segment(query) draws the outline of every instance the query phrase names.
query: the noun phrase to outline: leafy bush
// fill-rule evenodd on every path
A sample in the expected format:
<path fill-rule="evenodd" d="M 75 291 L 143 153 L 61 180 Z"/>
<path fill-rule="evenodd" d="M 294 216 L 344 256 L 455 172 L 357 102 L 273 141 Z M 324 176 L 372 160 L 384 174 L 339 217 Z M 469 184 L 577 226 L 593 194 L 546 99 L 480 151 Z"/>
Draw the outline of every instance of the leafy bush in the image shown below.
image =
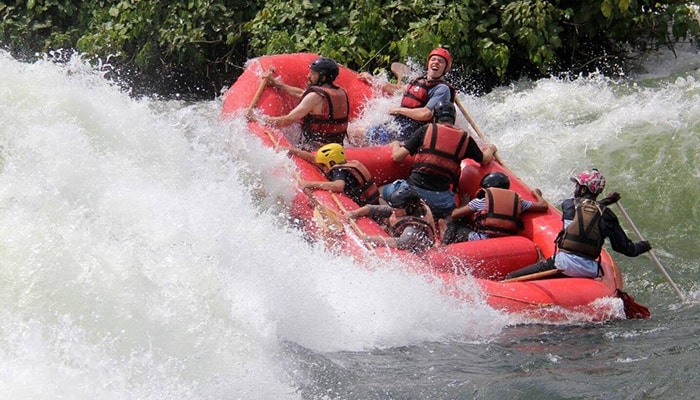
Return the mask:
<path fill-rule="evenodd" d="M 11 0 L 0 3 L 0 45 L 27 60 L 35 53 L 59 49 L 77 49 L 85 55 L 110 59 L 110 63 L 143 75 L 143 84 L 154 82 L 169 83 L 175 78 L 181 80 L 165 91 L 177 91 L 177 86 L 193 85 L 193 91 L 216 92 L 224 82 L 235 78 L 248 58 L 257 55 L 306 51 L 326 55 L 354 69 L 377 71 L 385 69 L 391 61 L 413 59 L 422 63 L 426 54 L 437 45 L 448 46 L 454 58 L 454 70 L 461 76 L 471 76 L 488 86 L 524 76 L 534 78 L 564 72 L 611 71 L 624 70 L 632 55 L 664 46 L 672 48 L 677 41 L 697 40 L 700 34 L 696 10 L 680 1 L 624 0 L 465 0 L 456 2 L 440 0 L 303 0 L 299 1 L 277 0 L 180 0 L 165 2 L 154 0 L 98 0 L 91 2 L 60 0 Z"/>
<path fill-rule="evenodd" d="M 466 73 L 484 75 L 498 83 L 525 75 L 536 77 L 559 72 L 609 69 L 608 64 L 617 64 L 633 50 L 646 50 L 673 45 L 675 41 L 700 37 L 700 30 L 692 10 L 682 3 L 626 0 L 560 1 L 530 0 L 476 0 L 457 2 L 418 0 L 407 2 L 393 0 L 356 1 L 322 0 L 298 2 L 272 0 L 245 26 L 251 36 L 250 44 L 253 55 L 302 51 L 314 51 L 336 59 L 354 68 L 376 70 L 387 65 L 390 60 L 422 59 L 434 46 L 443 45 L 450 49 L 460 70 Z M 289 34 L 289 26 L 295 27 Z"/>
<path fill-rule="evenodd" d="M 71 48 L 84 31 L 85 27 L 79 8 L 75 2 L 64 0 L 17 0 L 0 3 L 0 43 L 15 53 L 27 57 L 36 52 L 43 52 L 63 48 Z"/>

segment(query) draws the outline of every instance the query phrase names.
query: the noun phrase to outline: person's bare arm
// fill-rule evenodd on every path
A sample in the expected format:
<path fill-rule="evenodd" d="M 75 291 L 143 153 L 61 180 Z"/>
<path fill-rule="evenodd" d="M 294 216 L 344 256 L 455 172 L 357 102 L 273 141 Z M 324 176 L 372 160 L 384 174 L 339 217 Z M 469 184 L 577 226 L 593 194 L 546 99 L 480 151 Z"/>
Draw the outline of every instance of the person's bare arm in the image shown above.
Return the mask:
<path fill-rule="evenodd" d="M 473 211 L 468 205 L 465 205 L 454 209 L 451 214 L 451 218 L 454 219 L 458 219 L 467 218 L 471 217 L 474 213 L 474 209 Z"/>
<path fill-rule="evenodd" d="M 405 85 L 401 84 L 396 84 L 389 82 L 385 82 L 381 84 L 380 89 L 385 93 L 390 96 L 392 96 L 398 92 L 405 90 Z M 367 72 L 363 72 L 359 74 L 359 79 L 364 82 L 368 84 L 373 85 L 377 80 L 374 76 Z"/>
<path fill-rule="evenodd" d="M 293 97 L 297 98 L 301 98 L 301 97 L 305 91 L 304 89 L 289 85 L 282 82 L 279 78 L 269 78 L 267 81 L 269 85 Z"/>
<path fill-rule="evenodd" d="M 487 145 L 486 149 L 482 150 L 483 154 L 482 162 L 480 164 L 481 166 L 485 166 L 489 164 L 492 160 L 497 150 L 496 146 L 492 144 L 488 144 L 490 145 Z"/>
<path fill-rule="evenodd" d="M 531 191 L 532 196 L 534 196 L 535 200 L 527 211 L 530 212 L 545 212 L 548 208 L 548 204 L 542 196 L 542 192 L 539 188 Z"/>
<path fill-rule="evenodd" d="M 391 157 L 394 162 L 399 162 L 401 161 L 410 154 L 408 150 L 398 141 L 394 141 L 390 143 L 391 151 Z"/>
<path fill-rule="evenodd" d="M 344 192 L 345 182 L 341 179 L 333 181 L 308 181 L 300 179 L 298 185 L 303 188 L 327 190 L 340 193 Z"/>
<path fill-rule="evenodd" d="M 351 218 L 355 219 L 361 217 L 369 215 L 370 211 L 370 207 L 367 205 L 361 207 L 354 210 L 348 211 L 345 214 L 347 218 Z"/>
<path fill-rule="evenodd" d="M 300 120 L 313 111 L 316 106 L 321 104 L 322 98 L 317 93 L 310 93 L 302 99 L 300 103 L 292 110 L 287 115 L 275 117 L 262 117 L 262 120 L 267 123 L 280 127 L 284 127 Z"/>
<path fill-rule="evenodd" d="M 374 246 L 383 246 L 391 248 L 397 248 L 397 241 L 395 238 L 375 235 L 366 235 L 361 237 L 362 240 Z"/>
<path fill-rule="evenodd" d="M 396 84 L 388 82 L 382 85 L 381 90 L 387 94 L 387 95 L 392 96 L 405 90 L 405 85 Z"/>
<path fill-rule="evenodd" d="M 315 153 L 313 153 L 296 148 L 292 147 L 281 146 L 280 149 L 288 151 L 289 154 L 296 156 L 302 159 L 311 163 L 316 163 L 315 158 Z"/>
<path fill-rule="evenodd" d="M 433 116 L 432 110 L 426 107 L 414 108 L 398 107 L 394 107 L 389 110 L 390 115 L 403 115 L 414 120 L 424 122 L 428 122 L 432 120 Z"/>

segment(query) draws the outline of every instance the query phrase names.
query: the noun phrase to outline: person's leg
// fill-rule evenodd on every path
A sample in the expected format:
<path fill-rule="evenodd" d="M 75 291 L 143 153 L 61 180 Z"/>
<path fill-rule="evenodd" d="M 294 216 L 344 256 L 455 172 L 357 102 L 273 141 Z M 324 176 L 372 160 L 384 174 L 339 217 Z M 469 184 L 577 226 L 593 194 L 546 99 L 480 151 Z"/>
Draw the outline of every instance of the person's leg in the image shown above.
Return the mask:
<path fill-rule="evenodd" d="M 549 270 L 556 269 L 553 257 L 548 259 L 541 261 L 531 265 L 527 266 L 515 271 L 513 271 L 506 275 L 506 279 L 509 279 L 532 274 Z"/>
<path fill-rule="evenodd" d="M 452 211 L 456 207 L 454 193 L 450 191 L 435 191 L 427 190 L 415 185 L 413 185 L 430 208 L 434 218 L 437 219 L 445 218 L 449 217 Z"/>
<path fill-rule="evenodd" d="M 472 230 L 465 222 L 461 221 L 452 221 L 448 222 L 443 234 L 442 239 L 442 244 L 447 244 L 464 242 L 469 240 L 469 235 Z"/>

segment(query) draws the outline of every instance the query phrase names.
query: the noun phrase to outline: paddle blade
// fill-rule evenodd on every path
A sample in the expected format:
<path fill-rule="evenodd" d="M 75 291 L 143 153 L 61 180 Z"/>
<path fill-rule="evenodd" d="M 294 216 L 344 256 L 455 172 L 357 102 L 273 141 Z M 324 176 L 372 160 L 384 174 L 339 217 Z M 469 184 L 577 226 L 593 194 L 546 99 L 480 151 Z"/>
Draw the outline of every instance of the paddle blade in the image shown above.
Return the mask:
<path fill-rule="evenodd" d="M 398 62 L 392 63 L 390 68 L 392 72 L 397 77 L 397 81 L 399 84 L 406 83 L 405 80 L 410 75 L 411 71 L 410 67 L 402 63 Z"/>
<path fill-rule="evenodd" d="M 618 289 L 617 294 L 623 301 L 624 308 L 625 314 L 628 319 L 646 319 L 650 317 L 650 312 L 648 308 L 642 305 L 637 303 L 632 296 Z"/>
<path fill-rule="evenodd" d="M 319 206 L 314 208 L 313 213 L 313 218 L 321 236 L 335 238 L 336 240 L 344 236 L 345 231 L 345 227 L 340 217 L 331 210 Z"/>

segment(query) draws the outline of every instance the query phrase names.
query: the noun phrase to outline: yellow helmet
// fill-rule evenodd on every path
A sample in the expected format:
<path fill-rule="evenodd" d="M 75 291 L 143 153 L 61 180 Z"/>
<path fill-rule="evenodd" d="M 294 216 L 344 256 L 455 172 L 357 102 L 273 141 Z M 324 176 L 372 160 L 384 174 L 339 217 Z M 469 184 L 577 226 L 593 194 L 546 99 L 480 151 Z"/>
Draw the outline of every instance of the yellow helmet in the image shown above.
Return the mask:
<path fill-rule="evenodd" d="M 325 145 L 318 149 L 316 153 L 316 163 L 326 165 L 329 169 L 334 165 L 346 162 L 346 158 L 343 146 L 337 143 L 331 143 Z"/>

